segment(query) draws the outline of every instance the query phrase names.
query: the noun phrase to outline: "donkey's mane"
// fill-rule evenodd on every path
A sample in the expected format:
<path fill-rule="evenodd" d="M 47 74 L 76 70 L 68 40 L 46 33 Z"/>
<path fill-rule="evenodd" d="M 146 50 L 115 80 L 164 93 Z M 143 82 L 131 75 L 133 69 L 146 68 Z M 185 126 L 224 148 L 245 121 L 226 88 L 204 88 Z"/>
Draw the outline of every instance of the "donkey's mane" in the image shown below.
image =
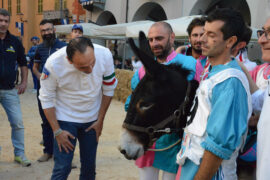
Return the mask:
<path fill-rule="evenodd" d="M 179 73 L 183 76 L 186 77 L 190 74 L 190 70 L 188 70 L 182 67 L 182 65 L 174 63 L 173 63 L 169 65 L 164 65 L 165 68 L 171 70 L 175 71 Z"/>
<path fill-rule="evenodd" d="M 186 77 L 190 74 L 190 70 L 188 70 L 184 68 L 183 68 L 181 64 L 171 63 L 173 64 L 165 65 L 164 64 L 165 69 L 169 70 L 170 71 L 174 71 L 180 74 L 184 77 Z M 136 88 L 133 92 L 134 94 L 137 88 L 138 89 L 144 86 L 144 83 L 143 83 L 145 80 L 145 78 L 142 78 L 142 79 L 139 84 L 138 84 Z M 148 76 L 147 72 L 145 75 L 146 76 Z"/>

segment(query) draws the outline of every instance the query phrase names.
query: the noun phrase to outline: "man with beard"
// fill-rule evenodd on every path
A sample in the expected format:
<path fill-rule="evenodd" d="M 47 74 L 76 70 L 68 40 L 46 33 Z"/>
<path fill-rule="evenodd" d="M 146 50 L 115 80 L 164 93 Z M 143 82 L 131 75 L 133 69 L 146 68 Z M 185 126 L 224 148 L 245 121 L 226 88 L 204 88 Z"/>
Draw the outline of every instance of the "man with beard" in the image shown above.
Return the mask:
<path fill-rule="evenodd" d="M 155 22 L 151 27 L 148 32 L 148 36 L 150 48 L 156 59 L 160 63 L 167 65 L 174 63 L 181 64 L 183 68 L 190 70 L 190 75 L 188 76 L 188 80 L 196 79 L 198 82 L 201 71 L 196 71 L 197 64 L 198 62 L 191 56 L 187 56 L 180 54 L 176 53 L 173 48 L 174 41 L 175 35 L 171 27 L 168 23 L 164 22 Z M 177 172 L 178 166 L 176 163 L 176 155 L 180 148 L 180 143 L 167 150 L 163 151 L 156 152 L 152 151 L 146 151 L 144 155 L 136 160 L 136 165 L 141 169 L 139 170 L 140 176 L 140 180 L 158 180 L 159 174 L 159 170 L 163 171 L 162 179 L 170 180 L 174 180 Z M 177 133 L 173 133 L 162 136 L 158 139 L 151 148 L 156 149 L 162 149 L 167 147 L 179 141 L 179 136 Z M 140 80 L 144 77 L 145 73 L 143 65 L 138 71 L 136 71 L 131 81 L 131 87 L 133 91 L 138 84 Z M 127 110 L 130 100 L 130 95 L 125 104 L 125 109 Z"/>
<path fill-rule="evenodd" d="M 207 70 L 203 75 L 200 85 L 196 93 L 196 97 L 198 100 L 198 107 L 194 117 L 189 119 L 190 123 L 185 129 L 181 149 L 177 156 L 177 161 L 180 165 L 178 179 L 184 180 L 196 179 L 194 180 L 209 179 L 237 179 L 236 170 L 236 160 L 239 150 L 244 143 L 247 131 L 248 120 L 251 114 L 251 99 L 248 81 L 245 75 L 238 64 L 237 60 L 231 57 L 231 51 L 238 42 L 240 37 L 245 28 L 244 20 L 240 13 L 230 9 L 216 9 L 210 13 L 206 19 L 203 36 L 201 37 L 202 47 L 202 54 L 208 57 L 210 64 Z"/>
<path fill-rule="evenodd" d="M 14 149 L 15 161 L 25 166 L 30 166 L 31 162 L 27 159 L 25 155 L 24 142 L 24 127 L 22 118 L 22 114 L 20 104 L 20 100 L 18 95 L 22 94 L 25 92 L 27 85 L 27 76 L 28 72 L 27 67 L 27 63 L 24 52 L 24 48 L 21 42 L 13 35 L 8 31 L 8 29 L 10 22 L 10 16 L 9 12 L 5 9 L 0 8 L 0 13 L 0 61 L 1 65 L 0 72 L 0 103 L 3 107 L 8 117 L 10 123 L 11 129 L 11 138 Z M 15 87 L 16 73 L 16 64 L 18 64 L 20 68 L 21 72 L 21 83 Z M 3 120 L 2 116 L 0 120 Z"/>
<path fill-rule="evenodd" d="M 181 46 L 176 49 L 176 52 L 179 53 L 184 54 L 189 56 L 193 56 L 195 59 L 200 60 L 205 58 L 206 57 L 202 55 L 201 43 L 200 38 L 203 35 L 204 31 L 205 18 L 203 17 L 201 18 L 196 18 L 192 20 L 187 29 L 188 34 L 189 38 L 190 45 L 185 46 Z"/>
<path fill-rule="evenodd" d="M 43 71 L 44 64 L 45 64 L 49 56 L 55 52 L 59 49 L 67 45 L 66 44 L 66 43 L 59 41 L 56 37 L 55 33 L 55 29 L 52 22 L 49 20 L 44 19 L 40 23 L 40 31 L 43 41 L 38 47 L 35 54 L 34 61 L 33 71 L 36 76 L 38 80 L 38 85 L 37 96 L 38 97 L 39 96 L 40 82 L 39 80 L 42 79 L 46 78 L 46 76 L 47 72 L 44 72 Z M 44 147 L 43 151 L 44 153 L 38 160 L 39 162 L 43 162 L 47 161 L 52 157 L 53 153 L 53 133 L 49 123 L 48 122 L 44 113 L 41 106 L 40 100 L 37 98 L 38 101 L 39 112 L 42 120 L 42 127 L 43 143 Z M 44 76 L 41 76 L 42 71 Z"/>
<path fill-rule="evenodd" d="M 179 53 L 189 56 L 193 56 L 198 62 L 197 65 L 197 69 L 203 69 L 203 68 L 208 66 L 209 64 L 209 63 L 206 56 L 202 55 L 201 43 L 200 39 L 204 32 L 205 18 L 206 17 L 203 17 L 199 18 L 194 18 L 188 26 L 187 30 L 189 38 L 190 45 L 185 46 L 181 46 L 176 49 L 176 52 Z"/>

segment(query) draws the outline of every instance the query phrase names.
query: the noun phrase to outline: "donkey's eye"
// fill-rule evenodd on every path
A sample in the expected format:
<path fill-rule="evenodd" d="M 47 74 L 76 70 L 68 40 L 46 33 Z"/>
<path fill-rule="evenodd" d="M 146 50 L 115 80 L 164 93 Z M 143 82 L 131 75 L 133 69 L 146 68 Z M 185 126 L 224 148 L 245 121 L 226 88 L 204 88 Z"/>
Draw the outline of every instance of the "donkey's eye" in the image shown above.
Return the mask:
<path fill-rule="evenodd" d="M 150 102 L 147 102 L 141 101 L 139 105 L 140 109 L 144 111 L 150 109 L 152 107 L 153 107 L 154 104 Z"/>

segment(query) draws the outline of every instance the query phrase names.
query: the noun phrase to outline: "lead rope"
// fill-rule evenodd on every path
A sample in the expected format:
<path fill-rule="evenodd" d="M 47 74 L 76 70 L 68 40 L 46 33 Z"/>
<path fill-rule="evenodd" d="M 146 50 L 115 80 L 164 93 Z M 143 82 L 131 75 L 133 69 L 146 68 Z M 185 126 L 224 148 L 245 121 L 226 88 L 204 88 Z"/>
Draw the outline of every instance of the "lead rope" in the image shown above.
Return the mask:
<path fill-rule="evenodd" d="M 147 151 L 150 151 L 159 152 L 167 150 L 175 146 L 181 142 L 181 139 L 179 139 L 179 140 L 175 142 L 175 143 L 170 145 L 170 146 L 164 148 L 158 149 L 148 148 Z"/>

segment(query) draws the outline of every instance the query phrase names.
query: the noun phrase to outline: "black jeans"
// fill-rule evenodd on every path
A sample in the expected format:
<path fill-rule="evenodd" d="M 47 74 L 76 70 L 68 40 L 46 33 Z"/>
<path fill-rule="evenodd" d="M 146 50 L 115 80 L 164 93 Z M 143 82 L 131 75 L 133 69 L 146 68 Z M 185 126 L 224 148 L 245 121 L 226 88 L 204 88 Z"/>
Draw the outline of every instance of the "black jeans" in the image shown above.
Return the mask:
<path fill-rule="evenodd" d="M 54 139 L 53 132 L 49 123 L 46 117 L 42 108 L 41 103 L 38 97 L 39 96 L 40 82 L 41 81 L 38 81 L 37 86 L 38 88 L 37 93 L 37 97 L 38 105 L 40 116 L 42 120 L 41 128 L 42 126 L 43 143 L 44 147 L 43 152 L 49 154 L 53 155 L 53 145 Z"/>

